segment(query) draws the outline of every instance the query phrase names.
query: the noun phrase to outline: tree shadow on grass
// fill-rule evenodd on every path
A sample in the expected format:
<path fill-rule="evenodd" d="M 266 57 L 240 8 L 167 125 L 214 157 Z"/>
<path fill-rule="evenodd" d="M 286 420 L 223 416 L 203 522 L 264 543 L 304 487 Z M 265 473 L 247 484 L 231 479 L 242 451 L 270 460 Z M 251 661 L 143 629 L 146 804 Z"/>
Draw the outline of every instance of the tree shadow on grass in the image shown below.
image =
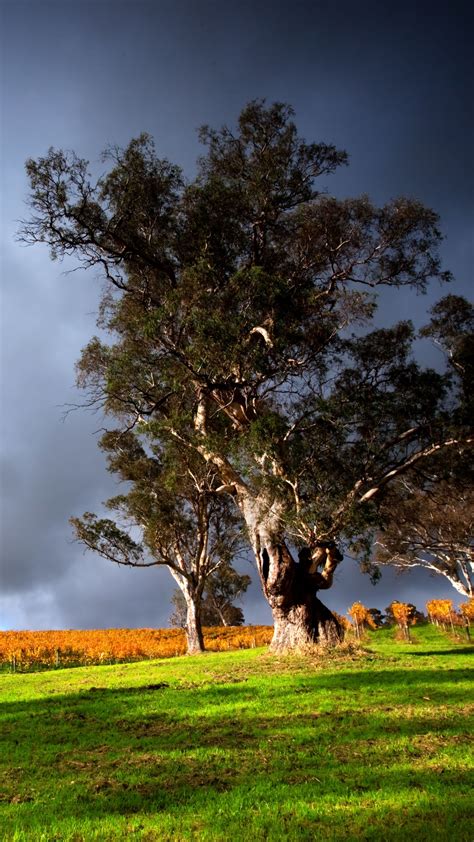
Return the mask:
<path fill-rule="evenodd" d="M 414 651 L 409 654 L 419 657 L 427 656 L 426 657 L 438 656 L 469 655 L 474 655 L 474 643 L 469 647 L 464 647 L 458 646 L 457 648 L 441 650 L 431 650 L 427 651 L 425 650 L 421 652 Z"/>
<path fill-rule="evenodd" d="M 329 732 L 325 721 L 310 716 L 250 717 L 249 729 L 228 740 L 228 730 L 234 724 L 224 716 L 196 726 L 187 750 L 176 749 L 184 725 L 162 717 L 163 730 L 150 733 L 144 741 L 139 721 L 137 733 L 130 732 L 126 754 L 117 757 L 111 748 L 117 723 L 111 720 L 108 735 L 102 731 L 99 737 L 111 740 L 109 754 L 102 745 L 87 752 L 57 755 L 54 762 L 47 765 L 51 781 L 56 777 L 59 790 L 73 778 L 74 785 L 47 816 L 43 798 L 16 802 L 15 825 L 35 832 L 41 830 L 52 838 L 68 820 L 100 822 L 107 815 L 130 821 L 137 815 L 160 824 L 160 814 L 171 825 L 193 827 L 200 815 L 207 824 L 207 839 L 376 839 L 383 830 L 383 839 L 402 839 L 402 835 L 391 835 L 381 804 L 386 803 L 391 822 L 415 830 L 417 817 L 423 830 L 414 839 L 464 839 L 461 833 L 450 836 L 444 823 L 445 837 L 439 833 L 446 805 L 444 788 L 450 788 L 450 816 L 453 821 L 467 815 L 468 776 L 462 771 L 449 769 L 437 762 L 434 749 L 426 756 L 426 764 L 420 768 L 391 768 L 400 750 L 398 740 L 414 728 L 409 720 L 387 737 L 387 717 L 359 713 L 353 716 L 351 738 L 338 742 L 337 726 Z M 417 737 L 430 745 L 436 720 L 421 717 L 416 724 Z M 245 816 L 253 822 L 256 811 L 261 814 L 258 833 L 245 824 L 239 833 L 238 823 Z M 415 762 L 422 756 L 423 743 L 413 755 Z M 393 807 L 402 796 L 404 806 Z M 372 821 L 374 836 L 367 831 Z M 41 765 L 41 750 L 35 757 Z M 426 803 L 417 803 L 421 794 Z"/>
<path fill-rule="evenodd" d="M 387 702 L 399 705 L 418 703 L 422 704 L 427 690 L 433 693 L 433 700 L 439 694 L 445 694 L 444 686 L 449 685 L 450 700 L 461 703 L 472 701 L 472 689 L 467 684 L 472 678 L 472 670 L 466 666 L 461 668 L 424 669 L 340 670 L 335 674 L 323 671 L 304 676 L 278 675 L 273 684 L 260 688 L 256 676 L 233 683 L 215 683 L 211 677 L 209 682 L 195 686 L 185 682 L 146 684 L 139 686 L 112 688 L 92 685 L 75 692 L 56 694 L 34 700 L 1 702 L 0 709 L 8 716 L 25 714 L 36 715 L 64 708 L 82 708 L 89 714 L 107 709 L 107 717 L 119 711 L 122 717 L 140 701 L 144 704 L 167 708 L 175 703 L 181 715 L 204 713 L 209 706 L 219 706 L 228 702 L 250 703 L 259 698 L 268 698 L 269 704 L 277 706 L 285 713 L 300 705 L 302 697 L 312 693 L 327 705 L 337 696 L 338 705 L 342 696 L 368 696 L 363 702 L 371 701 L 371 692 L 384 693 Z M 126 698 L 130 698 L 130 706 L 124 706 Z"/>
<path fill-rule="evenodd" d="M 469 732 L 458 706 L 471 700 L 469 689 L 458 685 L 469 676 L 468 670 L 383 670 L 361 671 L 353 669 L 332 674 L 322 673 L 301 677 L 283 676 L 262 689 L 250 680 L 235 684 L 207 684 L 194 688 L 177 684 L 113 689 L 90 687 L 76 693 L 5 705 L 5 752 L 11 772 L 3 775 L 3 803 L 14 807 L 13 823 L 32 832 L 56 833 L 67 820 L 100 822 L 104 816 L 165 815 L 170 822 L 191 821 L 193 816 L 227 816 L 227 831 L 222 817 L 206 838 L 233 838 L 236 803 L 251 817 L 258 808 L 267 815 L 268 839 L 351 839 L 350 834 L 333 837 L 334 813 L 356 823 L 354 833 L 362 833 L 362 802 L 382 832 L 376 799 L 392 804 L 400 791 L 427 799 L 431 805 L 441 803 L 440 788 L 450 785 L 450 811 L 457 798 L 462 813 L 467 779 L 463 771 L 451 769 L 442 754 L 446 749 L 461 750 Z M 288 826 L 277 824 L 283 800 L 287 804 Z M 430 833 L 417 839 L 437 839 L 434 819 L 428 818 Z M 438 698 L 440 710 L 427 713 L 423 706 Z M 410 809 L 393 813 L 402 824 Z M 51 811 L 44 810 L 45 799 L 51 799 Z M 407 768 L 407 756 L 418 768 Z"/>

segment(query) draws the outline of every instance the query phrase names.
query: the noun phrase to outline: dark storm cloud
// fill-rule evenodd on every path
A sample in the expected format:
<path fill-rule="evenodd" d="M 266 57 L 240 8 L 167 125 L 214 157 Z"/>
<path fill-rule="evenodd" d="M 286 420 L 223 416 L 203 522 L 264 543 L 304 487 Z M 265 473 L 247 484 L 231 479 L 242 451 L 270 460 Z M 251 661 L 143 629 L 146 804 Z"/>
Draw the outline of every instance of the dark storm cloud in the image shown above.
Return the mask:
<path fill-rule="evenodd" d="M 87 554 L 71 541 L 68 516 L 95 509 L 117 488 L 107 474 L 93 434 L 102 420 L 78 411 L 63 423 L 61 404 L 81 400 L 73 390 L 74 362 L 93 332 L 100 285 L 95 277 L 78 273 L 64 278 L 43 249 L 24 249 L 15 240 L 18 218 L 25 215 L 26 182 L 23 167 L 26 157 L 43 155 L 50 145 L 76 150 L 100 172 L 99 152 L 109 143 L 124 144 L 144 129 L 155 135 L 159 152 L 182 165 L 191 177 L 199 150 L 195 130 L 201 123 L 232 123 L 246 101 L 259 96 L 292 103 L 299 128 L 306 138 L 333 142 L 349 151 L 351 164 L 322 186 L 338 196 L 367 192 L 380 203 L 402 193 L 418 197 L 442 214 L 443 257 L 458 279 L 451 291 L 469 293 L 472 261 L 473 115 L 470 8 L 469 4 L 319 2 L 168 0 L 153 2 L 28 2 L 3 0 L 2 13 L 2 92 L 0 97 L 2 142 L 1 443 L 2 475 L 1 536 L 2 625 L 19 627 L 160 625 L 167 622 L 173 582 L 165 570 L 125 571 Z M 342 613 L 357 598 L 382 608 L 395 596 L 415 602 L 426 594 L 456 596 L 449 586 L 421 574 L 398 578 L 388 571 L 375 590 L 348 559 L 340 568 L 336 586 L 327 594 L 327 604 Z M 436 288 L 428 299 L 404 293 L 389 297 L 379 313 L 381 322 L 409 316 L 422 323 L 427 305 L 443 292 Z M 244 600 L 247 619 L 256 622 L 270 619 L 256 581 Z M 424 359 L 435 365 L 435 352 L 424 349 Z"/>
<path fill-rule="evenodd" d="M 1 586 L 5 607 L 2 622 L 9 624 L 8 598 L 18 594 L 34 593 L 38 589 L 54 592 L 78 553 L 70 546 L 71 535 L 68 519 L 71 513 L 100 503 L 110 487 L 101 455 L 93 445 L 92 434 L 98 420 L 73 413 L 63 421 L 64 409 L 58 404 L 78 398 L 70 388 L 80 332 L 68 329 L 63 317 L 61 295 L 52 295 L 46 284 L 40 286 L 42 294 L 38 295 L 30 288 L 34 277 L 39 278 L 34 269 L 29 277 L 7 255 L 3 267 L 8 271 L 1 301 L 10 317 L 2 322 L 2 427 Z M 36 610 L 33 604 L 22 623 L 35 623 Z M 69 296 L 70 303 L 82 308 L 85 300 L 82 296 Z"/>

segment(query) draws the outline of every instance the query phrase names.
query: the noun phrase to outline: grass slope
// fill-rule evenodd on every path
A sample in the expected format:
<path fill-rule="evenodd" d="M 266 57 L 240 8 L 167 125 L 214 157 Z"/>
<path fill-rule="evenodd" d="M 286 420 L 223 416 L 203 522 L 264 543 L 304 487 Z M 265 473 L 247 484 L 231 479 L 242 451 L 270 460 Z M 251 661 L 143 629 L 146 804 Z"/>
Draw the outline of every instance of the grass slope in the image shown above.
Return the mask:
<path fill-rule="evenodd" d="M 0 783 L 0 838 L 7 840 L 113 840 L 131 837 L 146 840 L 346 840 L 446 840 L 471 842 L 473 835 L 469 806 L 472 782 L 468 741 L 472 731 L 469 662 L 473 649 L 454 643 L 430 626 L 413 631 L 413 644 L 395 643 L 392 631 L 380 631 L 367 638 L 370 652 L 311 659 L 272 657 L 260 649 L 159 661 L 0 677 L 2 743 Z"/>

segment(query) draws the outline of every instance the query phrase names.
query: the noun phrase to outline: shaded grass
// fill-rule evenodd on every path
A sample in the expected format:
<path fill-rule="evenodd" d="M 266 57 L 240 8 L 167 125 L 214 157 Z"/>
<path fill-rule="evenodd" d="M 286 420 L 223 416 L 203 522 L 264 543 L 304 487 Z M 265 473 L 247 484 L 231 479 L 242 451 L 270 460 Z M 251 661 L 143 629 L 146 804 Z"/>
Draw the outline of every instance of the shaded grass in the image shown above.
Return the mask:
<path fill-rule="evenodd" d="M 402 840 L 409 834 L 413 840 L 472 840 L 472 755 L 469 750 L 473 708 L 470 663 L 473 649 L 444 638 L 437 630 L 429 627 L 415 630 L 413 644 L 395 642 L 391 631 L 378 631 L 367 638 L 366 651 L 309 658 L 275 658 L 258 649 L 119 666 L 86 668 L 47 674 L 3 676 L 0 680 L 2 741 L 0 784 L 1 838 L 11 840 L 73 840 L 138 838 L 148 840 Z"/>

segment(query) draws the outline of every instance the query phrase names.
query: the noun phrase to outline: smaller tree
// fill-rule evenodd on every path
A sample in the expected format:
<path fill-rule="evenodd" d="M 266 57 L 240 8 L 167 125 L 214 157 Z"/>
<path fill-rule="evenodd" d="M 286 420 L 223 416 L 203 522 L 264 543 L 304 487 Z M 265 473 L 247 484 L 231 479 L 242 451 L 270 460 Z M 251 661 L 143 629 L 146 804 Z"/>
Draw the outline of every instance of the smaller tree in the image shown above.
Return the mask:
<path fill-rule="evenodd" d="M 71 520 L 77 538 L 88 548 L 116 564 L 137 567 L 166 566 L 180 588 L 186 608 L 186 631 L 189 654 L 204 651 L 201 610 L 203 592 L 207 582 L 221 566 L 230 569 L 231 561 L 242 545 L 242 531 L 225 495 L 219 492 L 215 471 L 193 456 L 192 452 L 173 444 L 165 448 L 153 443 L 147 448 L 138 441 L 132 430 L 126 433 L 106 432 L 101 440 L 101 447 L 108 455 L 108 469 L 129 485 L 126 493 L 110 499 L 105 505 L 116 513 L 116 519 L 100 518 L 88 511 L 80 518 L 74 516 Z M 140 536 L 134 537 L 133 530 Z"/>
<path fill-rule="evenodd" d="M 375 608 L 371 608 L 367 610 L 371 616 L 374 624 L 376 628 L 380 628 L 384 626 L 385 616 L 379 609 Z"/>
<path fill-rule="evenodd" d="M 431 322 L 420 331 L 422 336 L 429 337 L 444 355 L 446 363 L 447 402 L 443 425 L 447 439 L 459 443 L 454 448 L 442 449 L 436 448 L 421 470 L 419 464 L 410 474 L 395 480 L 381 508 L 383 531 L 378 535 L 376 561 L 381 564 L 388 564 L 403 570 L 420 567 L 447 578 L 455 589 L 464 596 L 474 597 L 474 439 L 472 433 L 472 420 L 474 409 L 474 306 L 461 296 L 447 295 L 431 308 Z"/>
<path fill-rule="evenodd" d="M 221 625 L 242 625 L 244 621 L 242 609 L 232 603 L 237 600 L 247 591 L 251 581 L 250 576 L 238 573 L 230 565 L 226 564 L 219 567 L 208 579 L 205 586 L 205 603 L 209 614 L 219 618 Z"/>
<path fill-rule="evenodd" d="M 413 603 L 398 603 L 399 602 L 395 601 L 385 608 L 385 621 L 387 625 L 393 625 L 397 623 L 393 608 L 395 602 L 403 605 L 407 605 L 410 615 L 413 619 L 413 623 L 421 623 L 426 622 L 426 618 L 423 612 L 419 611 Z"/>
<path fill-rule="evenodd" d="M 469 626 L 474 620 L 474 599 L 470 599 L 467 603 L 460 604 L 460 610 L 461 614 Z"/>
<path fill-rule="evenodd" d="M 399 483 L 389 496 L 386 505 L 386 526 L 376 542 L 376 560 L 378 564 L 394 566 L 401 570 L 407 570 L 419 567 L 445 577 L 460 594 L 471 598 L 474 594 L 474 490 L 466 474 L 439 480 L 424 482 L 425 487 L 417 487 L 405 480 Z"/>
<path fill-rule="evenodd" d="M 207 579 L 204 589 L 201 605 L 201 621 L 203 626 L 239 626 L 244 624 L 244 615 L 241 608 L 233 604 L 247 589 L 251 581 L 250 576 L 238 573 L 228 564 L 223 564 Z M 173 595 L 172 600 L 174 607 L 174 611 L 170 619 L 171 625 L 186 628 L 186 604 L 181 590 L 176 590 Z"/>

